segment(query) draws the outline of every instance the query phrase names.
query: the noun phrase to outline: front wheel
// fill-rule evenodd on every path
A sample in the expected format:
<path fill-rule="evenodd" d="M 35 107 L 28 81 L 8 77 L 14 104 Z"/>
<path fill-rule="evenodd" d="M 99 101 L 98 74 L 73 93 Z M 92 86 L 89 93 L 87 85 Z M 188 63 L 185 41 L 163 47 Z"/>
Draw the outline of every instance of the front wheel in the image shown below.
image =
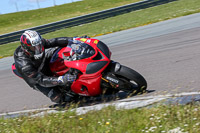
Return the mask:
<path fill-rule="evenodd" d="M 129 93 L 136 92 L 136 93 L 140 92 L 144 92 L 145 91 L 147 87 L 147 83 L 143 76 L 134 70 L 128 67 L 121 65 L 121 67 L 119 71 L 115 72 L 115 76 L 120 80 L 119 89 Z"/>
<path fill-rule="evenodd" d="M 141 92 L 142 93 L 146 90 L 147 86 L 147 83 L 143 76 L 134 70 L 128 67 L 121 65 L 119 66 L 121 67 L 114 67 L 116 66 L 115 64 L 113 68 L 119 68 L 114 71 L 114 69 L 108 69 L 107 73 L 103 76 L 102 84 L 102 88 L 107 88 L 106 91 L 106 92 L 111 93 L 115 93 L 121 90 L 128 93 L 136 94 Z"/>

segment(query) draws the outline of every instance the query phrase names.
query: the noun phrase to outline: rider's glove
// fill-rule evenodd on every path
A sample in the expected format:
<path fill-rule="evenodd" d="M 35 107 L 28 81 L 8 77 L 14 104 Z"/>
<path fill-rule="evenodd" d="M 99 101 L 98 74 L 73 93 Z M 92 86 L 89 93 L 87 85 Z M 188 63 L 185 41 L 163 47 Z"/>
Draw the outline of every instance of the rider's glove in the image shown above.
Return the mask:
<path fill-rule="evenodd" d="M 58 77 L 58 81 L 60 84 L 61 85 L 66 85 L 68 83 L 72 83 L 75 79 L 76 81 L 76 75 L 66 74 L 62 76 L 60 76 Z"/>
<path fill-rule="evenodd" d="M 74 36 L 76 37 L 73 37 L 73 43 L 77 43 L 78 41 L 75 39 L 79 37 Z M 79 38 L 91 38 L 89 36 L 85 35 L 80 37 Z"/>
<path fill-rule="evenodd" d="M 75 39 L 78 37 L 73 37 L 73 43 L 77 43 L 78 41 Z"/>
<path fill-rule="evenodd" d="M 79 37 L 81 38 L 91 38 L 89 36 L 85 35 L 83 36 Z"/>

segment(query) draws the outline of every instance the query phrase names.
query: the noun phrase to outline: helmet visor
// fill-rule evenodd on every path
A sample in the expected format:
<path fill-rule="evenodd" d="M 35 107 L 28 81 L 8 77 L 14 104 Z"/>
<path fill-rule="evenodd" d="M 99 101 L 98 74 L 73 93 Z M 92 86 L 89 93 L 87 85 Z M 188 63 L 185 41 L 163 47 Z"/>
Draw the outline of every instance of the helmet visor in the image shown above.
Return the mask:
<path fill-rule="evenodd" d="M 41 58 L 44 52 L 44 45 L 43 47 L 41 40 L 40 42 L 36 44 L 33 46 L 29 46 L 28 49 L 28 53 L 32 55 L 32 57 L 33 55 L 35 59 L 37 59 Z"/>
<path fill-rule="evenodd" d="M 41 43 L 40 45 L 32 46 L 29 47 L 29 51 L 35 54 L 39 54 L 43 52 L 44 50 L 43 45 Z"/>
<path fill-rule="evenodd" d="M 32 49 L 35 53 L 34 52 L 34 57 L 35 59 L 39 59 L 42 58 L 44 52 L 44 48 L 42 44 L 38 45 L 35 46 L 30 48 L 32 52 Z"/>

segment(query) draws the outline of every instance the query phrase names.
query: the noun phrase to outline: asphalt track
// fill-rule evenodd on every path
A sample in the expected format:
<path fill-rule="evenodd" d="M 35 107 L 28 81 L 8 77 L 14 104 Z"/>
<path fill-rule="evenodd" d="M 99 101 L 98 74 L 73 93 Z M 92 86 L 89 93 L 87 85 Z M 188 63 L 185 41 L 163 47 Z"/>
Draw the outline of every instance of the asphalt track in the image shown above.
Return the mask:
<path fill-rule="evenodd" d="M 142 27 L 132 29 L 103 36 L 97 38 L 108 44 L 112 52 L 112 59 L 132 68 L 142 74 L 146 79 L 148 83 L 148 89 L 153 92 L 144 95 L 151 96 L 163 94 L 184 92 L 199 91 L 200 89 L 199 85 L 200 81 L 200 59 L 199 61 L 200 53 L 200 13 L 188 16 L 179 18 Z M 11 65 L 13 61 L 12 57 L 0 59 L 0 82 L 1 86 L 0 91 L 0 113 L 2 113 L 27 109 L 32 109 L 46 107 L 53 104 L 49 99 L 38 92 L 31 89 L 24 81 L 13 75 L 11 69 Z"/>

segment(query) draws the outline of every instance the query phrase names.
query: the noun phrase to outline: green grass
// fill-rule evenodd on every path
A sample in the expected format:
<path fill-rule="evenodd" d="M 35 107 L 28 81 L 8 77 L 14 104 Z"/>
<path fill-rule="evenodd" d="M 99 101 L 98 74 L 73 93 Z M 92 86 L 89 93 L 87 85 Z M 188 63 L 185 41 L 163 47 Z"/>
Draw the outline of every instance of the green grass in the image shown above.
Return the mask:
<path fill-rule="evenodd" d="M 180 0 L 166 4 L 146 9 L 140 10 L 125 14 L 114 17 L 101 20 L 87 24 L 82 25 L 53 32 L 43 35 L 43 37 L 48 39 L 51 38 L 63 36 L 79 36 L 83 35 L 96 36 L 110 33 L 118 31 L 136 27 L 145 25 L 174 18 L 191 14 L 200 12 L 200 1 L 198 0 Z M 8 56 L 12 56 L 15 49 L 19 44 L 19 42 L 14 42 L 16 43 L 12 43 L 0 46 L 0 58 Z M 114 5 L 113 1 L 115 2 L 115 0 L 101 0 L 100 2 L 105 1 L 109 2 Z M 91 0 L 91 3 L 93 3 L 98 1 Z M 77 3 L 72 3 L 72 7 L 74 4 L 76 5 Z M 41 21 L 42 19 L 38 20 L 37 21 Z M 123 0 L 119 0 L 117 1 L 121 1 Z M 80 4 L 82 3 L 77 2 Z M 40 13 L 43 14 L 43 12 Z"/>
<path fill-rule="evenodd" d="M 5 133 L 11 132 L 12 133 L 18 132 L 23 133 L 39 133 L 37 132 L 46 133 L 68 133 L 66 132 L 75 133 L 135 133 L 144 133 L 148 132 L 161 133 L 166 133 L 170 130 L 177 128 L 181 131 L 191 133 L 196 133 L 200 132 L 200 109 L 199 105 L 187 105 L 183 106 L 179 105 L 173 105 L 169 106 L 160 106 L 152 108 L 145 108 L 126 110 L 117 110 L 113 107 L 108 107 L 103 109 L 99 111 L 92 111 L 86 114 L 82 115 L 76 115 L 75 112 L 68 111 L 65 113 L 47 114 L 43 117 L 21 117 L 13 119 L 0 119 L 0 132 Z"/>
<path fill-rule="evenodd" d="M 24 29 L 53 22 L 78 16 L 103 10 L 106 9 L 136 2 L 141 1 L 139 0 L 125 0 L 127 1 L 121 0 L 82 0 L 84 1 L 75 2 L 58 6 L 40 9 L 36 10 L 13 13 L 2 15 L 0 15 L 0 34 L 2 34 Z M 102 5 L 103 2 L 103 7 Z"/>

